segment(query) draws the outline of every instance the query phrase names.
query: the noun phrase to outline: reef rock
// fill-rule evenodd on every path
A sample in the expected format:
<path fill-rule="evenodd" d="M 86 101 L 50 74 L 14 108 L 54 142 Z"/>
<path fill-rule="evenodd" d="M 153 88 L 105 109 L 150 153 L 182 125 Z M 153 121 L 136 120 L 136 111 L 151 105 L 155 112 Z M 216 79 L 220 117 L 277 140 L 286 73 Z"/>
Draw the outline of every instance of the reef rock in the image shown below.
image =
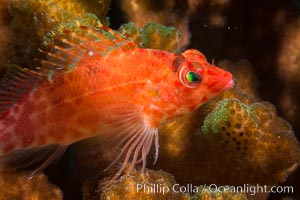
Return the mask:
<path fill-rule="evenodd" d="M 48 182 L 48 178 L 43 174 L 37 174 L 31 178 L 31 174 L 26 172 L 15 172 L 13 173 L 1 173 L 0 178 L 0 200 L 16 199 L 19 200 L 62 200 L 63 196 L 61 190 L 52 184 Z"/>
<path fill-rule="evenodd" d="M 101 191 L 101 187 L 107 183 L 110 179 L 105 180 L 97 179 L 87 181 L 84 186 L 83 193 L 83 200 L 93 200 L 100 199 L 107 200 L 112 199 L 117 200 L 121 199 L 126 200 L 136 199 L 137 200 L 142 200 L 146 199 L 151 200 L 164 200 L 168 199 L 184 200 L 188 200 L 189 196 L 186 194 L 173 192 L 171 189 L 176 183 L 172 175 L 161 170 L 157 171 L 150 170 L 146 170 L 144 174 L 139 171 L 135 170 L 129 175 L 125 175 L 121 177 L 118 181 L 108 188 Z"/>

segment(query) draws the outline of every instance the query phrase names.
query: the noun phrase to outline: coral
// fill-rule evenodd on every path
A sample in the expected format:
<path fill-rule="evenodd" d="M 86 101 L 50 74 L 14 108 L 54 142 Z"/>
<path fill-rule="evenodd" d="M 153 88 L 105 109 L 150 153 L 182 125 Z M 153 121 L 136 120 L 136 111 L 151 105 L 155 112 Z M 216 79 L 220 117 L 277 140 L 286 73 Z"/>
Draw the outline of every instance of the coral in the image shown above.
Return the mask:
<path fill-rule="evenodd" d="M 282 93 L 280 96 L 280 105 L 284 115 L 287 119 L 297 126 L 297 129 L 300 130 L 299 124 L 300 112 L 300 97 L 299 93 L 300 81 L 300 63 L 299 65 L 300 57 L 300 19 L 297 20 L 290 24 L 285 28 L 286 33 L 282 40 L 278 60 L 278 75 L 283 83 L 283 88 Z"/>
<path fill-rule="evenodd" d="M 63 22 L 59 24 L 60 25 L 56 27 L 42 37 L 42 42 L 43 46 L 50 46 L 57 43 L 54 43 L 58 41 L 56 41 L 55 37 L 59 36 L 66 37 L 71 37 L 70 35 L 65 33 L 64 31 L 66 30 L 74 32 L 83 36 L 85 36 L 91 39 L 97 39 L 86 31 L 82 29 L 78 26 L 78 24 L 90 27 L 97 28 L 98 28 L 101 23 L 99 19 L 93 14 L 86 14 L 80 18 L 74 18 L 68 21 L 63 23 Z M 75 39 L 73 38 L 69 38 L 70 40 Z"/>
<path fill-rule="evenodd" d="M 11 199 L 26 200 L 63 200 L 62 192 L 55 186 L 48 182 L 47 177 L 43 174 L 38 174 L 29 179 L 31 173 L 23 172 L 19 172 L 17 173 L 1 173 L 0 180 L 0 199 L 3 200 Z"/>
<path fill-rule="evenodd" d="M 242 200 L 247 200 L 246 195 L 241 193 L 235 193 L 228 191 L 221 191 L 223 190 L 215 191 L 209 189 L 209 188 L 201 186 L 199 187 L 192 185 L 187 185 L 183 186 L 176 183 L 172 175 L 168 173 L 161 170 L 157 171 L 145 169 L 147 170 L 144 174 L 139 171 L 135 170 L 133 172 L 130 176 L 126 175 L 122 176 L 119 181 L 108 188 L 104 189 L 100 187 L 107 182 L 96 177 L 92 179 L 85 182 L 83 189 L 83 200 L 94 200 L 99 199 L 106 200 L 110 199 L 115 200 L 129 200 L 133 199 L 140 200 L 146 199 L 151 200 L 221 200 L 225 199 Z"/>
<path fill-rule="evenodd" d="M 245 104 L 249 105 L 256 102 L 260 99 L 257 91 L 258 86 L 258 82 L 254 74 L 252 66 L 249 61 L 245 59 L 242 59 L 235 62 L 232 62 L 228 60 L 221 60 L 217 65 L 223 68 L 232 72 L 234 78 L 235 84 L 233 88 L 225 91 L 200 108 L 200 111 L 204 117 L 205 116 L 214 110 L 218 102 L 228 98 L 233 98 L 239 100 Z"/>
<path fill-rule="evenodd" d="M 160 47 L 163 47 L 163 50 L 174 52 L 174 49 L 179 50 L 178 46 L 179 42 L 179 32 L 174 28 L 169 27 L 165 27 L 165 26 L 153 23 L 148 23 L 143 29 L 143 34 L 142 34 L 144 42 L 146 48 L 160 49 Z"/>
<path fill-rule="evenodd" d="M 179 48 L 180 33 L 174 28 L 155 23 L 150 23 L 146 24 L 144 28 L 138 28 L 133 22 L 129 22 L 131 23 L 124 24 L 119 28 L 119 32 L 123 34 L 129 38 L 133 40 L 141 47 L 155 49 L 159 49 L 168 51 L 173 52 L 178 52 Z M 78 27 L 78 24 L 97 27 L 99 26 L 100 21 L 94 14 L 88 14 L 83 17 L 79 19 L 70 20 L 69 22 L 65 23 L 61 23 L 59 27 L 54 29 L 43 37 L 43 44 L 47 46 L 48 45 L 54 42 L 55 38 L 53 35 L 64 35 L 65 38 L 69 36 L 63 32 L 62 29 L 66 29 L 88 37 L 93 37 L 89 33 Z"/>
<path fill-rule="evenodd" d="M 100 192 L 102 184 L 107 183 L 101 179 L 99 183 L 99 179 L 91 180 L 86 182 L 83 191 L 83 200 L 110 199 L 116 200 L 120 199 L 127 200 L 133 199 L 140 200 L 146 199 L 151 200 L 166 200 L 164 199 L 188 200 L 189 196 L 186 194 L 173 192 L 171 189 L 176 183 L 172 175 L 161 170 L 157 171 L 150 170 L 146 170 L 145 173 L 141 173 L 140 171 L 134 170 L 131 175 L 125 175 L 121 177 L 119 181 L 107 189 L 104 189 L 101 194 Z M 140 187 L 142 188 L 137 190 L 138 184 L 144 184 L 148 187 Z M 97 190 L 99 192 L 93 192 Z M 166 190 L 169 189 L 169 191 Z"/>
<path fill-rule="evenodd" d="M 290 121 L 294 125 L 297 130 L 300 130 L 299 117 L 300 119 L 300 100 L 299 89 L 293 84 L 288 84 L 285 86 L 285 90 L 280 94 L 280 107 L 285 118 Z"/>
<path fill-rule="evenodd" d="M 262 135 L 237 132 L 235 133 L 231 132 L 228 137 L 226 130 L 235 129 L 234 127 L 227 128 L 225 125 L 225 130 L 215 133 L 209 128 L 206 134 L 201 133 L 201 113 L 195 113 L 182 119 L 169 123 L 161 129 L 161 153 L 156 168 L 166 169 L 174 175 L 178 181 L 186 183 L 191 182 L 195 184 L 213 183 L 222 185 L 226 184 L 237 185 L 244 183 L 261 184 L 271 184 L 275 185 L 282 181 L 284 181 L 288 174 L 294 171 L 299 162 L 299 145 L 290 128 L 286 123 L 280 119 L 276 119 L 272 122 L 267 122 L 276 126 L 272 127 L 266 126 L 260 134 Z M 268 114 L 273 106 L 268 105 L 263 105 L 264 114 Z M 232 135 L 238 135 L 236 138 Z"/>
<path fill-rule="evenodd" d="M 277 116 L 276 115 L 276 111 L 274 106 L 267 102 L 255 103 L 249 106 L 246 105 L 235 99 L 226 99 L 218 103 L 218 104 L 214 111 L 207 116 L 201 129 L 204 134 L 219 134 L 221 141 L 225 143 L 226 146 L 234 151 L 239 152 L 251 160 L 253 160 L 256 165 L 262 168 L 268 168 L 268 172 L 273 174 L 278 181 L 284 181 L 288 174 L 281 170 L 286 170 L 292 166 L 297 166 L 300 160 L 300 153 L 299 144 L 293 133 L 291 126 L 285 121 Z M 289 149 L 290 153 L 288 156 L 284 153 Z M 286 151 L 278 151 L 279 148 Z M 272 166 L 272 163 L 276 163 L 276 166 Z M 275 156 L 271 155 L 278 154 Z"/>
<path fill-rule="evenodd" d="M 80 18 L 84 17 L 88 13 L 92 13 L 96 15 L 99 19 L 103 20 L 105 19 L 110 1 L 109 0 L 101 1 L 97 1 L 93 0 L 88 3 L 82 0 L 72 0 L 66 1 L 52 0 L 48 1 L 22 0 L 12 0 L 10 6 L 10 10 L 14 17 L 13 26 L 15 28 L 32 28 L 31 31 L 36 30 L 39 37 L 43 36 L 61 23 L 65 23 L 75 19 L 73 18 Z M 24 26 L 24 23 L 31 26 Z M 32 25 L 35 27 L 31 27 Z"/>
<path fill-rule="evenodd" d="M 137 24 L 138 27 L 144 27 L 147 23 L 152 22 L 163 24 L 167 26 L 174 26 L 182 33 L 182 37 L 180 43 L 180 49 L 184 49 L 189 43 L 190 35 L 188 28 L 188 19 L 187 10 L 188 6 L 186 2 L 182 1 L 174 0 L 161 1 L 141 0 L 143 1 L 137 0 L 122 0 L 121 3 L 122 10 L 125 12 L 128 17 L 129 21 L 132 21 Z"/>
<path fill-rule="evenodd" d="M 41 39 L 47 34 L 59 26 L 59 25 L 67 23 L 76 19 L 80 19 L 86 17 L 87 13 L 95 13 L 103 22 L 107 13 L 110 0 L 95 1 L 95 0 L 87 2 L 82 0 L 71 0 L 65 1 L 55 0 L 47 1 L 25 0 L 11 0 L 9 8 L 10 12 L 13 17 L 13 20 L 11 24 L 12 30 L 16 32 L 16 46 L 18 51 L 12 62 L 20 64 L 24 66 L 30 66 L 35 65 L 33 57 L 37 57 L 37 50 L 41 45 Z"/>
<path fill-rule="evenodd" d="M 164 26 L 160 24 L 154 23 L 150 23 L 146 24 L 143 28 L 138 28 L 135 24 L 131 22 L 132 23 L 125 24 L 121 26 L 119 30 L 122 33 L 126 33 L 131 39 L 132 37 L 134 41 L 141 46 L 146 48 L 157 49 L 165 50 L 171 52 L 176 52 L 179 50 L 179 46 L 180 34 L 175 28 L 171 27 Z"/>
<path fill-rule="evenodd" d="M 285 28 L 286 34 L 286 36 L 282 39 L 280 51 L 278 59 L 278 64 L 279 68 L 278 75 L 286 82 L 299 83 L 300 81 L 300 48 L 300 19 L 298 19 L 298 20 L 292 23 L 288 26 Z"/>

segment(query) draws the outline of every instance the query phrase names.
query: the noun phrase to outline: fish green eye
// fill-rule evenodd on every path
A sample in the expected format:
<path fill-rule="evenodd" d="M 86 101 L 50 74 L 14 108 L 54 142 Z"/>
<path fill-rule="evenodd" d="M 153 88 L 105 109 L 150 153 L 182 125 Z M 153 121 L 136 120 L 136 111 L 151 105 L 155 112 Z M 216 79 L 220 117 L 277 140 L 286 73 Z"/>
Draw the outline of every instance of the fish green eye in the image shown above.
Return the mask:
<path fill-rule="evenodd" d="M 197 71 L 192 70 L 191 67 L 184 65 L 180 67 L 178 75 L 179 77 L 180 82 L 186 87 L 191 88 L 195 88 L 199 86 L 201 84 L 202 80 L 202 75 L 200 71 L 199 70 Z"/>
<path fill-rule="evenodd" d="M 197 83 L 201 81 L 201 77 L 200 79 L 199 75 L 192 71 L 190 71 L 186 73 L 186 80 L 191 83 Z"/>

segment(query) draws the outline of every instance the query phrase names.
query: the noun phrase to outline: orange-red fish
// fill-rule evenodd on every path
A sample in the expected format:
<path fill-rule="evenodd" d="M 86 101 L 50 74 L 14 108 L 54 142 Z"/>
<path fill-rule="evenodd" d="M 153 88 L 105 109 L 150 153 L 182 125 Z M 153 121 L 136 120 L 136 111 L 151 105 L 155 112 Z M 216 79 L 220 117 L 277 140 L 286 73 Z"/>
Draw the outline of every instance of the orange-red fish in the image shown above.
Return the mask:
<path fill-rule="evenodd" d="M 122 166 L 116 176 L 120 175 L 124 170 L 126 165 L 129 164 L 128 174 L 132 170 L 136 163 L 142 162 L 142 170 L 146 165 L 146 159 L 153 143 L 155 144 L 157 159 L 159 146 L 158 135 L 158 126 L 170 119 L 192 112 L 206 102 L 223 91 L 233 86 L 232 74 L 207 62 L 203 54 L 193 49 L 186 50 L 180 55 L 160 50 L 142 48 L 123 35 L 102 25 L 99 29 L 89 28 L 85 26 L 78 26 L 88 34 L 80 35 L 70 31 L 64 30 L 64 36 L 57 36 L 56 39 L 60 41 L 60 46 L 52 46 L 50 51 L 46 52 L 47 58 L 41 62 L 41 67 L 34 69 L 29 69 L 17 67 L 10 68 L 6 75 L 1 81 L 0 96 L 0 110 L 2 115 L 0 119 L 0 152 L 4 163 L 8 164 L 15 163 L 22 165 L 24 155 L 31 155 L 36 158 L 28 163 L 40 160 L 39 156 L 49 156 L 44 165 L 52 161 L 63 152 L 64 147 L 77 141 L 91 137 L 112 134 L 122 138 L 123 149 L 113 163 L 117 162 L 124 152 L 124 158 Z"/>

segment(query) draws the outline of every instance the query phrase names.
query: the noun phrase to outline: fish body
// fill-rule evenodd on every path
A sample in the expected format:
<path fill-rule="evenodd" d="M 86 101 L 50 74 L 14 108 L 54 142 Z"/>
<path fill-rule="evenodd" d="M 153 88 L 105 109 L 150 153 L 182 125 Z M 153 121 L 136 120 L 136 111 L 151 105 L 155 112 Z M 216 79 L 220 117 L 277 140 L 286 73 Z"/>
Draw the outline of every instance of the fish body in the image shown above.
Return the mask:
<path fill-rule="evenodd" d="M 158 153 L 158 134 L 157 130 L 159 125 L 173 118 L 192 112 L 210 99 L 233 85 L 232 74 L 208 63 L 203 54 L 196 50 L 192 49 L 187 50 L 180 55 L 160 50 L 142 48 L 106 27 L 102 29 L 112 34 L 116 40 L 107 37 L 100 32 L 92 33 L 99 37 L 99 41 L 94 41 L 86 37 L 67 32 L 83 42 L 76 42 L 62 38 L 58 39 L 70 45 L 66 47 L 57 47 L 51 52 L 47 53 L 48 59 L 42 62 L 41 68 L 37 70 L 22 70 L 14 73 L 17 77 L 11 84 L 8 79 L 2 84 L 5 89 L 15 86 L 20 88 L 29 76 L 31 81 L 27 90 L 14 90 L 13 95 L 5 91 L 0 92 L 3 102 L 11 106 L 4 108 L 0 120 L 0 151 L 2 155 L 12 152 L 17 152 L 26 149 L 42 147 L 53 144 L 65 146 L 90 137 L 111 134 L 115 134 L 122 137 L 121 143 L 126 151 L 122 166 L 117 175 L 122 173 L 127 163 L 131 163 L 129 173 L 137 162 L 142 161 L 144 169 L 146 162 L 146 157 L 154 141 Z M 16 97 L 14 103 L 7 103 L 12 97 Z M 113 163 L 117 162 L 123 153 L 122 151 Z M 82 27 L 83 31 L 90 28 Z"/>

